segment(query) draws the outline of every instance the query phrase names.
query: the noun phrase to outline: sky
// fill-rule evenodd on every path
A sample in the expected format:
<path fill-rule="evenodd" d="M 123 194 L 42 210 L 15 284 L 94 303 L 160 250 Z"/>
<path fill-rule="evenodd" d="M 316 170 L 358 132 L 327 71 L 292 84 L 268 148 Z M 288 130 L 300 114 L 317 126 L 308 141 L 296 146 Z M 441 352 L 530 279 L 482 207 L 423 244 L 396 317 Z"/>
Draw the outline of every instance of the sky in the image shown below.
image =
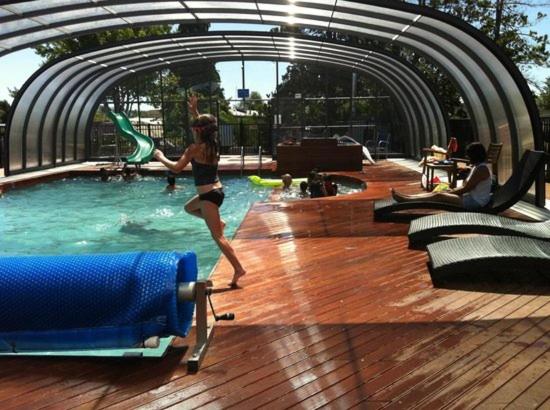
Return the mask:
<path fill-rule="evenodd" d="M 25 49 L 0 57 L 0 100 L 7 100 L 11 103 L 12 99 L 9 95 L 8 88 L 20 88 L 29 77 L 40 67 L 42 58 L 36 55 L 32 49 Z M 276 62 L 260 62 L 250 61 L 245 63 L 245 74 L 246 87 L 252 91 L 257 91 L 265 98 L 268 93 L 272 93 L 276 86 Z M 217 64 L 226 98 L 237 98 L 237 89 L 242 87 L 241 70 L 241 62 L 224 62 Z M 225 31 L 236 30 L 243 30 L 266 31 L 272 27 L 264 25 L 240 24 L 218 24 L 211 24 L 211 30 L 221 30 Z M 526 11 L 532 19 L 538 11 L 548 14 L 546 18 L 533 28 L 541 34 L 550 34 L 550 6 L 531 8 Z M 550 76 L 550 68 L 537 68 L 527 72 L 527 78 L 541 84 Z M 279 78 L 286 72 L 287 63 L 279 63 Z"/>

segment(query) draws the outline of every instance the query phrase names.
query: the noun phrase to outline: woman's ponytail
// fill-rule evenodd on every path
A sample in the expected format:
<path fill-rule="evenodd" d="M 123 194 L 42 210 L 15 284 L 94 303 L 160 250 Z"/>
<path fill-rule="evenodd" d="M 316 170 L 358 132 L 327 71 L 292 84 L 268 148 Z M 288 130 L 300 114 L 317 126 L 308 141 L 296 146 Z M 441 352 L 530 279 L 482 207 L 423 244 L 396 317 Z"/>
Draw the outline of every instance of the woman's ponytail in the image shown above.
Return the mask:
<path fill-rule="evenodd" d="M 206 157 L 207 161 L 211 163 L 219 160 L 220 156 L 219 152 L 219 148 L 217 136 L 218 128 L 216 117 L 210 114 L 201 114 L 195 121 L 192 126 L 200 127 L 200 136 L 201 142 L 205 143 L 206 147 Z"/>

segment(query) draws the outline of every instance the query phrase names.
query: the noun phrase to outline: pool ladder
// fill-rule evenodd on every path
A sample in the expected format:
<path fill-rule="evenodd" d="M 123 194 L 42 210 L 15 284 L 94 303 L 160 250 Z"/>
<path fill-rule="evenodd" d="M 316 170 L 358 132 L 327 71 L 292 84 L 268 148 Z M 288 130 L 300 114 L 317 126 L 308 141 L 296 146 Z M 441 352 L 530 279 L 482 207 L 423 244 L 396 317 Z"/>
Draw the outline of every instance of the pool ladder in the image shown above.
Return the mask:
<path fill-rule="evenodd" d="M 242 177 L 244 173 L 245 163 L 245 150 L 244 146 L 240 146 L 240 173 L 241 177 Z M 262 159 L 263 161 L 262 154 L 262 148 L 260 145 L 258 148 L 258 167 L 257 172 L 258 176 L 261 176 L 262 166 Z"/>

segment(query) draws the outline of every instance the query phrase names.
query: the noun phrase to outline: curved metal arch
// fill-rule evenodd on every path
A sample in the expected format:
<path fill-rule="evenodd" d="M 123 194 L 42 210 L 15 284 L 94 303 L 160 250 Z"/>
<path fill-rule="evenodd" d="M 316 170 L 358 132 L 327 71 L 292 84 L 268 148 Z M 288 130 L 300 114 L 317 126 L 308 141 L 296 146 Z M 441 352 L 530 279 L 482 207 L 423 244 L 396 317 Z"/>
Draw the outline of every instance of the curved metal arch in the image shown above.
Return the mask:
<path fill-rule="evenodd" d="M 105 78 L 101 78 L 97 83 L 93 83 L 89 85 L 89 90 L 95 94 L 90 99 L 90 103 L 85 107 L 79 107 L 85 112 L 78 118 L 88 118 L 87 121 L 82 120 L 78 122 L 76 134 L 80 135 L 84 132 L 84 128 L 92 117 L 104 91 L 128 75 L 119 75 L 107 82 Z M 379 81 L 384 82 L 393 96 L 397 101 L 405 117 L 408 128 L 412 128 L 414 134 L 420 132 L 420 127 L 416 119 L 417 111 L 407 103 L 406 97 L 403 97 L 401 91 L 389 80 L 374 71 L 367 69 L 362 69 Z M 276 58 L 275 54 L 267 55 L 263 53 L 244 54 L 244 60 L 250 60 L 254 59 L 265 60 L 265 58 Z M 141 67 L 139 71 L 154 69 L 158 69 L 163 67 L 163 63 L 153 62 Z M 349 69 L 349 66 L 338 61 L 330 61 L 327 59 L 318 59 L 317 62 L 329 65 L 340 65 Z M 296 56 L 294 60 L 312 61 L 311 57 L 303 56 Z M 235 58 L 229 58 L 217 57 L 215 61 L 230 61 Z M 283 55 L 279 59 L 284 60 Z M 186 58 L 183 62 L 189 62 Z M 100 88 L 97 87 L 101 84 Z"/>
<path fill-rule="evenodd" d="M 34 33 L 57 27 L 63 30 L 80 23 L 92 21 L 96 24 L 92 31 L 118 26 L 116 21 L 108 21 L 105 26 L 97 27 L 98 22 L 107 19 L 119 20 L 126 24 L 137 22 L 131 19 L 139 17 L 139 23 L 152 23 L 182 21 L 191 19 L 203 21 L 249 21 L 253 17 L 263 23 L 309 23 L 320 28 L 341 28 L 345 31 L 351 31 L 344 23 L 360 20 L 356 28 L 361 32 L 361 26 L 366 24 L 376 26 L 377 20 L 385 20 L 391 22 L 390 31 L 386 23 L 383 28 L 377 27 L 378 32 L 370 29 L 372 36 L 382 38 L 389 38 L 398 28 L 404 33 L 411 23 L 404 26 L 420 9 L 421 15 L 434 15 L 440 19 L 445 15 L 436 11 L 407 4 L 390 4 L 380 1 L 323 1 L 319 2 L 301 1 L 298 6 L 290 5 L 284 1 L 275 1 L 255 2 L 256 8 L 243 8 L 252 1 L 230 2 L 169 2 L 157 1 L 152 6 L 143 1 L 104 1 L 98 3 L 84 1 L 68 3 L 63 5 L 39 6 L 25 2 L 18 5 L 4 6 L 6 14 L 0 18 L 6 23 L 32 18 L 32 24 L 28 27 L 18 25 L 14 28 L 0 35 L 0 45 L 2 39 L 19 36 L 19 47 L 30 44 L 24 37 L 27 33 Z M 492 121 L 486 121 L 482 118 L 482 125 L 490 127 L 490 133 L 496 132 Z M 289 7 L 295 7 L 296 17 L 288 15 Z M 487 101 L 482 101 L 485 111 L 489 111 Z M 437 34 L 446 36 L 447 27 Z M 91 31 L 76 27 L 78 33 Z M 471 109 L 473 115 L 480 115 L 479 110 Z M 405 37 L 404 34 L 397 34 L 391 40 L 396 41 L 396 37 Z M 358 11 L 363 12 L 365 17 L 359 18 Z M 41 24 L 40 19 L 48 19 Z M 455 25 L 460 20 L 454 19 Z M 58 34 L 66 36 L 66 32 Z M 33 41 L 43 41 L 43 34 L 40 40 Z M 150 16 L 152 21 L 146 20 Z"/>
<path fill-rule="evenodd" d="M 182 55 L 181 50 L 184 46 L 188 54 L 203 57 L 206 49 L 211 57 L 217 61 L 243 58 L 250 50 L 257 53 L 275 49 L 276 54 L 268 58 L 290 58 L 289 41 L 294 41 L 295 52 L 301 53 L 310 52 L 307 60 L 340 64 L 339 60 L 329 60 L 334 55 L 347 58 L 346 67 L 370 73 L 383 82 L 392 84 L 391 91 L 405 107 L 403 112 L 415 136 L 422 135 L 423 139 L 431 141 L 446 139 L 447 127 L 446 120 L 435 95 L 416 69 L 392 55 L 326 42 L 306 36 L 292 36 L 287 34 L 249 33 L 220 34 L 211 33 L 207 35 L 195 36 L 174 35 L 169 37 L 127 42 L 121 45 L 103 48 L 62 59 L 42 68 L 43 74 L 33 76 L 33 81 L 26 85 L 15 107 L 12 124 L 18 124 L 10 128 L 10 138 L 19 133 L 27 135 L 27 124 L 37 123 L 33 130 L 40 135 L 39 140 L 51 135 L 60 135 L 63 146 L 67 140 L 73 146 L 79 132 L 79 125 L 74 123 L 75 117 L 73 106 L 77 101 L 77 94 L 81 102 L 80 107 L 87 102 L 86 93 L 82 94 L 83 82 L 98 72 L 120 70 L 116 64 L 122 62 L 131 69 L 129 63 L 135 60 L 141 65 L 151 65 L 146 61 Z M 212 55 L 221 50 L 231 50 L 238 56 Z M 52 148 L 46 151 L 54 155 L 59 152 L 53 139 Z M 361 63 L 368 51 L 369 64 Z M 209 43 L 228 45 L 218 49 Z M 419 130 L 416 118 L 423 119 Z M 68 160 L 77 158 L 73 155 L 68 155 Z M 35 160 L 33 164 L 45 165 Z M 416 141 L 415 150 L 420 147 Z M 396 74 L 396 65 L 400 68 Z M 56 161 L 52 159 L 48 165 Z"/>
<path fill-rule="evenodd" d="M 80 0 L 76 2 L 65 2 L 60 6 L 44 6 L 42 2 L 25 2 L 3 5 L 0 9 L 0 21 L 3 31 L 0 31 L 0 54 L 35 43 L 77 34 L 136 24 L 140 25 L 187 21 L 198 22 L 250 22 L 279 25 L 284 24 L 357 34 L 395 44 L 407 46 L 427 55 L 444 69 L 457 84 L 470 109 L 478 136 L 482 142 L 499 141 L 504 143 L 502 158 L 502 177 L 507 177 L 524 148 L 543 148 L 542 132 L 537 110 L 531 93 L 519 71 L 497 46 L 477 30 L 458 19 L 432 9 L 399 2 L 388 2 L 380 0 L 360 1 L 322 0 L 318 1 L 306 0 L 289 2 L 285 0 L 202 1 L 190 1 L 176 2 L 158 1 L 148 5 L 146 1 L 106 0 L 99 2 Z M 539 194 L 545 189 L 539 177 Z"/>

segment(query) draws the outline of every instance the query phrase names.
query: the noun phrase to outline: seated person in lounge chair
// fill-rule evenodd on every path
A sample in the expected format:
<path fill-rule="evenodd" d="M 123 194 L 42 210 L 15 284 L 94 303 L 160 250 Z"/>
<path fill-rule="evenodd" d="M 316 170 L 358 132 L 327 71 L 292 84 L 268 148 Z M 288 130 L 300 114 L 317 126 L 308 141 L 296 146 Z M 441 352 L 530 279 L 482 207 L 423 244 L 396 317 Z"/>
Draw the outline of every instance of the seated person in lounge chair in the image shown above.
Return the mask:
<path fill-rule="evenodd" d="M 477 141 L 468 145 L 466 150 L 466 154 L 472 163 L 473 167 L 464 183 L 461 187 L 444 192 L 435 192 L 422 194 L 410 195 L 402 194 L 392 189 L 392 197 L 398 202 L 403 202 L 423 200 L 441 202 L 459 206 L 469 210 L 481 209 L 489 203 L 491 196 L 492 177 L 490 168 L 485 161 L 487 157 L 486 151 L 483 145 Z"/>

